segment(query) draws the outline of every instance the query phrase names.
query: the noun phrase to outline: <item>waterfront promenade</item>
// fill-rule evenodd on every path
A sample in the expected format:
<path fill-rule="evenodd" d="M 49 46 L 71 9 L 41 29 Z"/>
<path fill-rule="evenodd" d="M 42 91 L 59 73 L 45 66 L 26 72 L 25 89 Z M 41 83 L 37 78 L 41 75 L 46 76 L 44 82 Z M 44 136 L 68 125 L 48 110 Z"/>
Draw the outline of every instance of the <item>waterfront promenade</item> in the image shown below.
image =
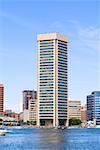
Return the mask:
<path fill-rule="evenodd" d="M 87 128 L 89 129 L 84 128 L 70 129 L 60 130 L 62 129 L 42 129 L 34 128 L 36 129 L 28 128 L 22 129 L 24 128 L 18 129 L 11 128 L 7 130 L 10 130 L 11 132 L 7 134 L 5 135 L 7 136 L 0 136 L 0 150 L 99 150 L 100 148 L 100 129 L 92 128 Z"/>

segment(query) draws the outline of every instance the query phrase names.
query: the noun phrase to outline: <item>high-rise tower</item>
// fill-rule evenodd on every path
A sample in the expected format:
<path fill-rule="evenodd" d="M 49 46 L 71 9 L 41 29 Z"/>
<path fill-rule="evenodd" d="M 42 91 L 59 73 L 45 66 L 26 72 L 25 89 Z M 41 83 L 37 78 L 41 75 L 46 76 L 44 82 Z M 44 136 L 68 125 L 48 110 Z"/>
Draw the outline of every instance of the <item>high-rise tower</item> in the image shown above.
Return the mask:
<path fill-rule="evenodd" d="M 39 34 L 37 38 L 38 42 L 38 87 L 38 126 L 45 126 L 54 127 L 60 125 L 66 125 L 67 123 L 67 110 L 68 90 L 68 57 L 67 46 L 68 40 L 65 36 L 58 33 L 51 33 L 47 34 Z"/>

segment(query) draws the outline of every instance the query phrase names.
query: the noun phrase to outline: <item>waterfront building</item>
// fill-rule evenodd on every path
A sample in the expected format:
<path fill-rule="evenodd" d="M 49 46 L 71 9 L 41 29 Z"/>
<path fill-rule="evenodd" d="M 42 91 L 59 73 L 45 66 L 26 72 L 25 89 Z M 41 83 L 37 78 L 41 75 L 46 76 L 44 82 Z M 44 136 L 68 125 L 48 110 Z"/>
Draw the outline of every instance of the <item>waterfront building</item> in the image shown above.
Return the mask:
<path fill-rule="evenodd" d="M 37 122 L 37 99 L 30 99 L 29 104 L 29 121 L 32 122 L 34 123 L 32 124 L 36 124 Z"/>
<path fill-rule="evenodd" d="M 81 112 L 80 114 L 81 106 L 81 101 L 77 100 L 69 100 L 68 103 L 68 117 L 69 119 L 73 118 L 77 118 L 81 120 Z"/>
<path fill-rule="evenodd" d="M 29 121 L 29 110 L 28 109 L 24 109 L 23 114 L 23 122 L 25 122 Z"/>
<path fill-rule="evenodd" d="M 0 84 L 0 113 L 2 113 L 4 108 L 4 88 L 3 84 Z"/>
<path fill-rule="evenodd" d="M 31 105 L 32 103 L 31 104 L 32 100 L 33 100 L 33 101 L 37 99 L 37 92 L 33 90 L 24 90 L 23 93 L 23 121 L 25 122 L 29 121 L 32 114 L 33 113 L 29 111 L 35 108 L 34 107 L 32 108 L 33 105 Z M 31 117 L 31 119 L 32 119 L 32 118 Z"/>
<path fill-rule="evenodd" d="M 19 113 L 16 113 L 11 110 L 12 109 L 8 109 L 6 110 L 2 113 L 3 118 L 4 117 L 8 117 L 15 118 L 15 121 L 18 122 L 19 120 Z"/>
<path fill-rule="evenodd" d="M 11 125 L 9 126 L 14 125 L 16 124 L 16 122 L 15 118 L 10 117 L 6 116 L 1 116 L 0 114 L 0 123 L 3 125 L 8 125 L 6 126 Z"/>
<path fill-rule="evenodd" d="M 96 120 L 96 124 L 99 125 L 100 125 L 100 91 L 95 91 L 90 94 L 92 95 L 88 95 L 87 98 L 87 119 L 93 121 L 95 119 Z"/>
<path fill-rule="evenodd" d="M 15 118 L 15 121 L 18 122 L 20 121 L 20 114 L 18 113 L 13 112 L 10 116 L 10 117 Z"/>
<path fill-rule="evenodd" d="M 81 120 L 82 122 L 86 122 L 87 120 L 87 110 L 86 106 L 82 106 L 80 111 L 81 113 Z"/>
<path fill-rule="evenodd" d="M 8 109 L 3 112 L 5 113 L 3 114 L 8 115 L 12 113 L 12 110 L 10 109 Z"/>
<path fill-rule="evenodd" d="M 19 121 L 22 122 L 23 122 L 23 112 L 20 112 L 19 117 Z"/>
<path fill-rule="evenodd" d="M 67 49 L 68 41 L 67 37 L 58 33 L 50 33 L 46 34 L 39 34 L 37 38 L 38 44 L 38 69 L 38 78 L 37 82 L 38 90 L 38 121 L 37 125 L 40 126 L 44 126 L 53 127 L 61 125 L 67 125 L 67 110 L 68 90 L 68 53 Z"/>

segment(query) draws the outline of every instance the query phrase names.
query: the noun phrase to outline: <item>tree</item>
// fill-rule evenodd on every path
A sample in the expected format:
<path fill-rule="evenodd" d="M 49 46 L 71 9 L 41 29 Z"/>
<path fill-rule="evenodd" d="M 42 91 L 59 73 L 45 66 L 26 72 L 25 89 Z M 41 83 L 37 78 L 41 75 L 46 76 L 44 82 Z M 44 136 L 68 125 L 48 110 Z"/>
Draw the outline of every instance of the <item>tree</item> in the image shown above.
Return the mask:
<path fill-rule="evenodd" d="M 69 126 L 74 125 L 80 125 L 81 124 L 81 120 L 78 118 L 74 118 L 74 117 L 70 119 L 69 120 Z"/>

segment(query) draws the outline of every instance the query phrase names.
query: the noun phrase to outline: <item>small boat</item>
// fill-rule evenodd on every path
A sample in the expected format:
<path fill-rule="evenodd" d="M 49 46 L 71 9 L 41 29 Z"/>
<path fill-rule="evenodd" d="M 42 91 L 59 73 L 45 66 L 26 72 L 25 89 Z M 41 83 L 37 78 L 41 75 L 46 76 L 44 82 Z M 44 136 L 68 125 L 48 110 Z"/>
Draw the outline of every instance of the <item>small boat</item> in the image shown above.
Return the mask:
<path fill-rule="evenodd" d="M 11 128 L 18 129 L 22 129 L 24 127 L 19 126 L 15 126 Z"/>
<path fill-rule="evenodd" d="M 55 126 L 55 129 L 61 129 L 61 127 L 59 126 Z"/>
<path fill-rule="evenodd" d="M 63 126 L 60 128 L 63 130 L 66 128 Z"/>
<path fill-rule="evenodd" d="M 65 128 L 65 126 L 56 126 L 55 129 L 60 129 L 64 130 Z"/>
<path fill-rule="evenodd" d="M 0 129 L 0 133 L 1 137 L 3 135 L 5 135 L 9 132 L 5 129 Z"/>
<path fill-rule="evenodd" d="M 95 129 L 96 128 L 100 128 L 100 125 L 96 125 Z"/>

